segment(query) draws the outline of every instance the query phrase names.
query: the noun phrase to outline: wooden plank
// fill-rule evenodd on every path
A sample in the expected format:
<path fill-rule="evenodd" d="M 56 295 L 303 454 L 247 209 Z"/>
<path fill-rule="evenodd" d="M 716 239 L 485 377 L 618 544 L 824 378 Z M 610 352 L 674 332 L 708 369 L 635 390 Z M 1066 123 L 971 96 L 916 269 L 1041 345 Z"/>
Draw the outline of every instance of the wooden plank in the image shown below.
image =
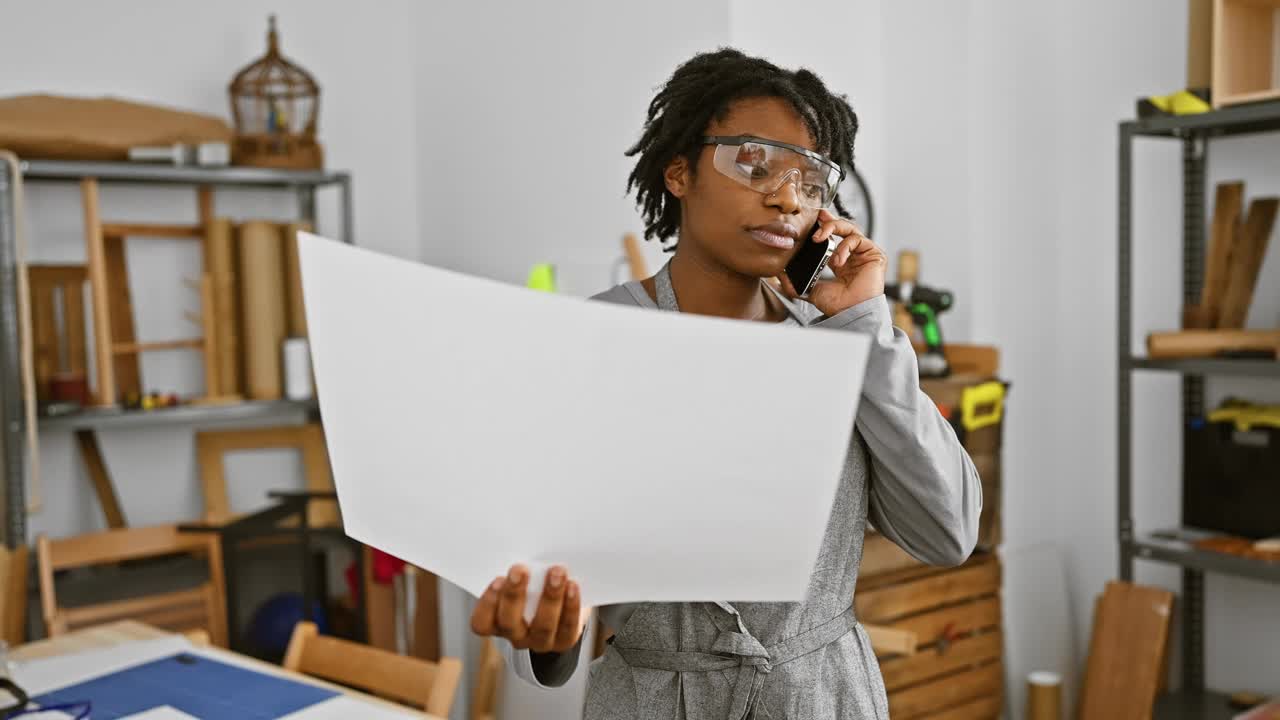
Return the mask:
<path fill-rule="evenodd" d="M 864 624 L 863 628 L 870 640 L 873 651 L 879 656 L 910 656 L 916 654 L 918 639 L 915 634 L 879 625 Z"/>
<path fill-rule="evenodd" d="M 1106 586 L 1094 623 L 1080 706 L 1080 717 L 1104 717 L 1146 718 L 1152 715 L 1172 614 L 1173 594 L 1165 590 L 1111 580 Z"/>
<path fill-rule="evenodd" d="M 1280 330 L 1238 330 L 1220 329 L 1216 330 L 1187 330 L 1172 332 L 1150 333 L 1147 339 L 1148 356 L 1153 359 L 1169 359 L 1211 357 L 1227 351 L 1238 350 L 1280 350 Z"/>
<path fill-rule="evenodd" d="M 298 428 L 298 445 L 301 455 L 307 490 L 314 492 L 332 492 L 335 487 L 331 472 L 331 467 L 322 426 L 315 422 Z M 315 500 L 310 503 L 308 521 L 312 527 L 337 527 L 341 524 L 338 501 L 334 500 Z"/>
<path fill-rule="evenodd" d="M 1003 634 L 997 630 L 969 636 L 955 641 L 942 653 L 936 648 L 919 651 L 914 655 L 907 657 L 887 658 L 880 661 L 881 670 L 886 688 L 891 692 L 960 670 L 1001 658 L 1003 650 Z"/>
<path fill-rule="evenodd" d="M 958 568 L 949 568 L 927 565 L 917 562 L 913 566 L 885 573 L 878 573 L 868 577 L 860 578 L 857 588 L 857 592 L 861 592 L 950 572 L 955 572 Z M 979 551 L 974 553 L 960 568 L 972 567 L 985 562 L 997 562 L 993 554 Z"/>
<path fill-rule="evenodd" d="M 96 434 L 93 430 L 83 429 L 76 431 L 76 439 L 82 460 L 109 528 L 115 529 L 127 527 L 118 497 L 103 458 Z"/>
<path fill-rule="evenodd" d="M 174 524 L 119 530 L 110 530 L 74 536 L 53 541 L 44 540 L 50 545 L 48 552 L 41 552 L 42 560 L 48 559 L 50 570 L 60 570 L 73 567 L 81 567 L 175 553 L 206 552 L 213 542 L 207 533 L 180 533 Z"/>
<path fill-rule="evenodd" d="M 218 354 L 219 389 L 227 396 L 240 395 L 242 391 L 239 323 L 239 291 L 237 283 L 236 269 L 238 261 L 231 222 L 225 218 L 215 218 L 208 224 L 205 245 L 205 269 L 213 278 L 215 305 L 214 313 L 217 329 L 216 343 Z"/>
<path fill-rule="evenodd" d="M 1258 102 L 1280 99 L 1280 88 L 1274 88 L 1252 92 L 1243 92 L 1225 96 L 1219 99 L 1217 104 L 1220 106 Z"/>
<path fill-rule="evenodd" d="M 40 284 L 59 286 L 82 284 L 87 281 L 87 270 L 84 265 L 76 264 L 28 264 L 29 278 L 31 285 Z"/>
<path fill-rule="evenodd" d="M 239 228 L 239 268 L 243 327 L 242 342 L 245 364 L 245 396 L 255 400 L 277 400 L 283 396 L 281 350 L 286 334 L 286 301 L 283 245 L 280 231 L 276 224 L 263 221 L 249 221 Z"/>
<path fill-rule="evenodd" d="M 934 713 L 929 713 L 923 717 L 927 720 L 996 720 L 1001 717 L 1003 710 L 1003 694 L 999 693 L 966 702 L 960 705 Z"/>
<path fill-rule="evenodd" d="M 429 661 L 439 661 L 441 657 L 441 639 L 438 577 L 434 574 L 418 568 L 415 574 L 417 606 L 414 620 L 413 655 Z"/>
<path fill-rule="evenodd" d="M 95 401 L 96 405 L 115 405 L 119 397 L 115 374 L 114 356 L 112 352 L 111 311 L 104 237 L 102 233 L 99 212 L 99 189 L 97 181 L 91 177 L 81 180 L 81 191 L 84 216 L 84 225 L 93 314 L 96 380 Z"/>
<path fill-rule="evenodd" d="M 113 236 L 122 238 L 137 237 L 168 238 L 172 239 L 185 238 L 201 238 L 205 235 L 203 225 L 134 223 L 104 223 L 101 230 L 105 236 Z"/>
<path fill-rule="evenodd" d="M 204 587 L 194 589 L 151 595 L 120 601 L 81 607 L 59 609 L 57 613 L 64 621 L 69 629 L 107 622 L 119 619 L 132 618 L 154 626 L 165 627 L 162 623 L 166 621 L 176 622 L 185 621 L 191 617 L 204 615 Z M 162 622 L 149 621 L 146 616 L 152 616 Z"/>
<path fill-rule="evenodd" d="M 29 564 L 29 549 L 24 545 L 11 550 L 0 544 L 0 640 L 14 647 L 25 642 L 25 634 L 27 609 Z"/>
<path fill-rule="evenodd" d="M 965 635 L 978 630 L 996 628 L 1001 620 L 999 597 L 991 597 L 971 603 L 967 603 L 909 617 L 887 624 L 891 627 L 916 633 L 921 645 L 932 645 L 945 635 L 952 637 Z"/>
<path fill-rule="evenodd" d="M 309 223 L 293 223 L 282 226 L 287 311 L 286 324 L 286 332 L 289 337 L 307 337 L 308 333 L 302 287 L 300 264 L 297 243 L 297 232 L 302 231 L 312 231 Z"/>
<path fill-rule="evenodd" d="M 84 310 L 83 275 L 80 281 L 63 285 L 64 330 L 67 338 L 68 370 L 71 374 L 82 375 L 86 372 L 86 362 L 87 358 L 86 341 L 87 337 Z"/>
<path fill-rule="evenodd" d="M 954 375 L 971 375 L 994 378 L 998 372 L 999 364 L 999 349 L 993 346 L 979 345 L 969 345 L 949 343 L 944 348 L 944 353 Z"/>
<path fill-rule="evenodd" d="M 203 351 L 203 366 L 205 381 L 205 397 L 216 398 L 223 396 L 220 385 L 220 376 L 218 368 L 219 354 L 217 343 L 213 282 L 210 274 L 206 272 L 202 275 L 201 286 L 201 324 L 203 335 L 202 347 Z"/>
<path fill-rule="evenodd" d="M 1217 325 L 1222 328 L 1243 328 L 1253 299 L 1259 273 L 1263 263 L 1280 203 L 1280 198 L 1260 198 L 1250 203 L 1248 215 L 1232 254 L 1222 309 Z"/>
<path fill-rule="evenodd" d="M 1219 316 L 1221 304 L 1225 293 L 1231 254 L 1236 242 L 1235 227 L 1243 206 L 1244 184 L 1240 181 L 1217 184 L 1214 211 L 1211 228 L 1200 307 L 1211 321 Z"/>
<path fill-rule="evenodd" d="M 32 297 L 31 305 L 34 365 L 34 372 L 38 398 L 49 398 L 51 378 L 60 370 L 58 334 L 55 315 L 54 285 L 46 283 L 32 281 L 29 286 Z"/>
<path fill-rule="evenodd" d="M 899 253 L 897 261 L 896 280 L 897 284 L 916 283 L 919 277 L 919 256 L 917 252 L 904 250 Z M 909 310 L 904 303 L 894 302 L 893 309 L 894 325 L 900 328 L 910 337 L 915 336 L 913 319 Z"/>
<path fill-rule="evenodd" d="M 883 622 L 935 607 L 1000 592 L 1000 569 L 998 563 L 988 558 L 982 562 L 910 581 L 883 587 L 859 590 L 855 595 L 856 615 L 865 622 Z"/>
<path fill-rule="evenodd" d="M 471 704 L 471 720 L 495 720 L 497 711 L 497 696 L 504 662 L 500 653 L 496 648 L 491 638 L 482 638 L 481 652 L 476 673 L 476 679 L 472 689 Z"/>
<path fill-rule="evenodd" d="M 437 666 L 420 659 L 396 655 L 390 652 L 322 635 L 315 635 L 304 645 L 299 670 L 308 674 L 373 692 L 382 696 L 405 701 L 422 708 L 426 702 L 425 691 L 429 689 Z"/>
<path fill-rule="evenodd" d="M 373 571 L 373 549 L 365 545 L 361 550 L 364 554 L 363 564 L 364 574 L 362 586 L 364 591 L 367 638 L 368 644 L 373 647 L 394 651 L 396 647 L 395 608 L 394 590 L 391 584 L 382 584 L 375 581 Z"/>
<path fill-rule="evenodd" d="M 202 185 L 197 188 L 197 212 L 203 236 L 203 231 L 213 220 L 215 216 L 215 204 L 214 187 L 207 185 Z"/>
<path fill-rule="evenodd" d="M 888 698 L 890 715 L 894 720 L 908 720 L 925 717 L 930 713 L 960 705 L 975 699 L 999 695 L 1002 691 L 1002 664 L 998 662 L 952 675 L 934 682 L 928 683 L 890 694 Z M 1090 717 L 1136 717 L 1104 714 Z"/>
<path fill-rule="evenodd" d="M 118 346 L 128 346 L 136 343 L 134 320 L 126 257 L 126 244 L 124 238 L 104 234 L 105 260 L 107 292 L 110 296 L 110 329 L 111 341 L 109 345 L 113 350 Z M 113 352 L 113 362 L 117 399 L 128 394 L 142 392 L 139 360 L 134 353 Z"/>
<path fill-rule="evenodd" d="M 1214 0 L 1189 0 L 1188 17 L 1187 88 L 1194 89 L 1207 89 L 1212 87 L 1213 33 L 1213 10 Z"/>
<path fill-rule="evenodd" d="M 141 343 L 136 342 L 128 343 L 118 343 L 113 346 L 113 353 L 118 356 L 129 355 L 136 355 L 143 352 L 200 349 L 204 347 L 203 339 L 184 339 L 171 341 L 160 341 Z"/>

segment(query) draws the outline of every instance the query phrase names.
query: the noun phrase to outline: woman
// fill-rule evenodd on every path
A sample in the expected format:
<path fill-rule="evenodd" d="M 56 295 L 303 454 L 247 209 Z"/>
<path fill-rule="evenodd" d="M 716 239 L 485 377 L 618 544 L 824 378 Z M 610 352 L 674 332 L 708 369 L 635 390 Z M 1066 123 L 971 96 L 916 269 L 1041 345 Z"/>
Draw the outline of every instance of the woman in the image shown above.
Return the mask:
<path fill-rule="evenodd" d="M 662 310 L 862 332 L 873 340 L 850 451 L 805 600 L 799 603 L 642 603 L 600 607 L 602 621 L 619 632 L 590 671 L 585 713 L 587 720 L 780 718 L 814 720 L 888 717 L 886 694 L 869 638 L 853 616 L 852 601 L 868 515 L 876 528 L 920 560 L 937 565 L 959 565 L 974 548 L 982 499 L 977 472 L 949 426 L 919 387 L 916 357 L 907 336 L 893 327 L 884 291 L 886 255 L 851 223 L 830 211 L 841 168 L 850 166 L 857 119 L 844 97 L 830 93 L 819 78 L 807 70 L 790 71 L 730 49 L 696 56 L 679 68 L 651 102 L 642 138 L 627 153 L 638 158 L 629 180 L 644 214 L 647 238 L 679 238 L 672 259 L 653 277 L 613 288 L 596 299 Z M 501 638 L 509 660 L 521 678 L 545 688 L 563 685 L 579 663 L 583 627 L 579 588 L 565 567 L 551 568 L 533 622 L 523 621 L 528 569 L 516 565 L 490 585 L 477 604 L 471 623 L 475 633 Z M 829 262 L 836 278 L 819 282 L 804 299 L 799 298 L 783 270 L 804 242 L 826 242 L 831 235 L 841 239 Z M 761 422 L 778 422 L 780 449 L 785 442 L 786 423 L 762 417 Z M 743 388 L 748 392 L 782 391 L 778 388 Z"/>

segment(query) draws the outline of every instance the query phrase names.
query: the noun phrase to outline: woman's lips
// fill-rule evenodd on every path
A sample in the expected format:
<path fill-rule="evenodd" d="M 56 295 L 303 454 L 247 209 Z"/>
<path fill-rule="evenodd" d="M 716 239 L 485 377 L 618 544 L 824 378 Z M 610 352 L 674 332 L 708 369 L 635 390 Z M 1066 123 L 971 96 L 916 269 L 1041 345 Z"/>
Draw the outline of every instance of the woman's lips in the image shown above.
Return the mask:
<path fill-rule="evenodd" d="M 794 246 L 795 242 L 794 238 L 760 229 L 753 229 L 748 232 L 756 241 L 767 246 L 783 250 L 790 249 Z"/>

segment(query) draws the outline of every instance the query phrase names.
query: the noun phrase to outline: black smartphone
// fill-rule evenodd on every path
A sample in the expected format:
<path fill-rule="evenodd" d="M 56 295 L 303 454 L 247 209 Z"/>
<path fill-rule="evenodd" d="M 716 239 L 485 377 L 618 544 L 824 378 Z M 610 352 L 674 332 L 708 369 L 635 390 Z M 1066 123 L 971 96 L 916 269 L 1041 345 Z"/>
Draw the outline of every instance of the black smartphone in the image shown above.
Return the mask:
<path fill-rule="evenodd" d="M 812 237 L 820 225 L 816 223 L 796 241 L 803 245 L 785 269 L 788 278 L 798 294 L 802 297 L 807 295 L 825 267 L 839 239 L 833 235 L 824 243 L 814 242 Z"/>

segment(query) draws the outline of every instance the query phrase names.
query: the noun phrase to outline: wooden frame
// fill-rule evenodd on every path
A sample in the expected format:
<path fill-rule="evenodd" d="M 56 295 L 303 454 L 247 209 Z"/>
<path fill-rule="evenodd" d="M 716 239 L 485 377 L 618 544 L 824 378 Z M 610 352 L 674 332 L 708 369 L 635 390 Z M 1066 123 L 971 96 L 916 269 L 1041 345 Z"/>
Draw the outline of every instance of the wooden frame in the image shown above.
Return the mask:
<path fill-rule="evenodd" d="M 88 358 L 86 343 L 87 339 L 84 310 L 84 289 L 89 277 L 85 265 L 29 265 L 27 269 L 32 304 L 34 361 L 38 397 L 42 400 L 51 398 L 50 384 L 54 377 L 60 375 L 85 377 Z M 57 321 L 57 297 L 61 297 L 63 310 L 61 328 Z"/>
<path fill-rule="evenodd" d="M 198 188 L 196 197 L 201 221 L 194 225 L 127 223 L 104 223 L 101 218 L 99 184 L 96 178 L 89 177 L 81 180 L 81 189 L 94 329 L 94 357 L 97 379 L 94 397 L 98 406 L 115 406 L 123 395 L 142 392 L 138 354 L 149 351 L 193 349 L 202 351 L 206 385 L 205 400 L 220 401 L 234 397 L 234 388 L 223 388 L 216 342 L 217 331 L 213 280 L 206 271 L 198 281 L 189 283 L 199 296 L 202 312 L 196 316 L 187 315 L 201 328 L 201 337 L 166 341 L 141 343 L 136 340 L 125 252 L 125 238 L 133 237 L 195 238 L 207 245 L 206 232 L 213 222 L 213 190 L 206 186 Z M 208 255 L 207 248 L 204 254 L 206 267 Z"/>
<path fill-rule="evenodd" d="M 308 491 L 331 492 L 334 488 L 323 431 L 320 425 L 312 423 L 305 425 L 226 430 L 210 430 L 198 432 L 195 438 L 196 450 L 205 505 L 204 521 L 211 523 L 224 523 L 234 518 L 229 505 L 225 471 L 224 455 L 229 452 L 269 449 L 296 449 L 300 451 L 306 480 L 305 486 Z M 331 527 L 339 524 L 338 506 L 335 501 L 312 501 L 307 522 L 313 527 Z"/>
<path fill-rule="evenodd" d="M 401 655 L 345 640 L 318 634 L 316 626 L 310 622 L 302 621 L 295 626 L 283 663 L 285 669 L 336 682 L 407 704 L 435 715 L 448 717 L 462 672 L 462 663 L 456 658 L 445 657 L 437 663 Z"/>
<path fill-rule="evenodd" d="M 50 636 L 57 636 L 76 628 L 122 619 L 134 619 L 175 631 L 202 629 L 207 631 L 215 644 L 225 646 L 227 641 L 225 622 L 225 586 L 220 546 L 216 537 L 204 534 L 183 534 L 173 524 L 141 528 L 111 530 L 52 541 L 42 534 L 37 541 L 38 571 L 42 613 Z M 54 573 L 60 570 L 117 563 L 129 560 L 164 556 L 173 554 L 189 554 L 207 558 L 210 579 L 196 588 L 124 600 L 70 608 L 58 606 Z"/>

